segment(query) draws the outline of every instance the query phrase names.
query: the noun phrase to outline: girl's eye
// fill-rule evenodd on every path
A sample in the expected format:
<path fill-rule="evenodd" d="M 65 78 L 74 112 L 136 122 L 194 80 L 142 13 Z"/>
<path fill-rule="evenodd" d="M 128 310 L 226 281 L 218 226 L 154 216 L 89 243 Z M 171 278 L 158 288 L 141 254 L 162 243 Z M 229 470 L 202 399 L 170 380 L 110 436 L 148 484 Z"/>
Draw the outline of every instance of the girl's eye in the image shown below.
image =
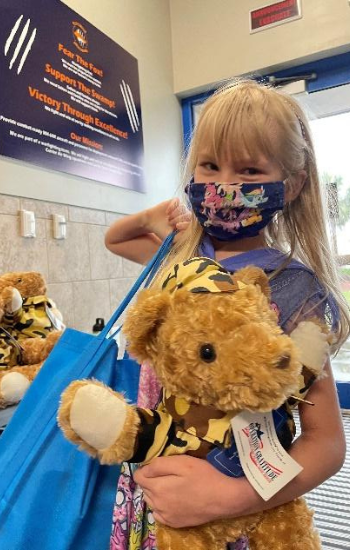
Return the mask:
<path fill-rule="evenodd" d="M 200 358 L 204 361 L 208 363 L 215 361 L 216 357 L 216 353 L 215 349 L 213 345 L 209 343 L 201 345 L 199 352 L 200 352 Z"/>
<path fill-rule="evenodd" d="M 219 170 L 218 166 L 214 163 L 210 162 L 204 162 L 200 164 L 201 167 L 209 171 L 217 171 Z"/>
<path fill-rule="evenodd" d="M 252 167 L 247 167 L 242 170 L 243 174 L 254 176 L 252 175 L 256 175 L 261 172 L 259 169 Z"/>

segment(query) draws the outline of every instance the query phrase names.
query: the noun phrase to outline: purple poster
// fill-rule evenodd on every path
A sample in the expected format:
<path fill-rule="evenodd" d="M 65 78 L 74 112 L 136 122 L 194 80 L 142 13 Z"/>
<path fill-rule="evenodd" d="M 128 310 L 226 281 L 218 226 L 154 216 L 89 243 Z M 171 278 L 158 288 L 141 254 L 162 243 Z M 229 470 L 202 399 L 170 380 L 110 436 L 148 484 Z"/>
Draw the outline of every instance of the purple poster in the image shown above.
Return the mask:
<path fill-rule="evenodd" d="M 0 154 L 48 168 L 138 191 L 144 191 L 143 166 L 143 143 L 138 70 L 137 60 L 117 44 L 65 5 L 58 0 L 2 0 L 0 10 L 0 76 L 1 80 L 0 103 Z"/>

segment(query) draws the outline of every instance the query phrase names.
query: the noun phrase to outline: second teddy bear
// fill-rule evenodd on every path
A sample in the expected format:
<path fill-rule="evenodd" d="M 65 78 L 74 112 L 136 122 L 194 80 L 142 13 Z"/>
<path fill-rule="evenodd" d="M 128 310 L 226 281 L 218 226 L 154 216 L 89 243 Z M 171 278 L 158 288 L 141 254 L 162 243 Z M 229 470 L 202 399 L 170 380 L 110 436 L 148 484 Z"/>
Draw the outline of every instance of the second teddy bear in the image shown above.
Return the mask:
<path fill-rule="evenodd" d="M 0 277 L 0 408 L 4 408 L 20 401 L 28 387 L 61 334 L 59 328 L 63 328 L 62 317 L 55 305 L 46 295 L 46 284 L 41 274 L 36 272 L 14 272 L 5 274 Z"/>

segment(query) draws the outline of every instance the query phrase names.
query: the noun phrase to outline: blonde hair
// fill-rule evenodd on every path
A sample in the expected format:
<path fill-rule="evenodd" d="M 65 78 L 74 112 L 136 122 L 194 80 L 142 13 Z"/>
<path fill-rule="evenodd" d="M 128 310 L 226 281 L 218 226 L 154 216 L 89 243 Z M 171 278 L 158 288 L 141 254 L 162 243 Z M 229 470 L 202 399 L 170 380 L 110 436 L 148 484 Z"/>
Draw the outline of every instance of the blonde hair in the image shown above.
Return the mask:
<path fill-rule="evenodd" d="M 185 165 L 183 181 L 186 185 L 192 176 L 197 163 L 199 152 L 204 149 L 214 159 L 220 160 L 223 154 L 230 158 L 234 165 L 236 158 L 240 159 L 248 154 L 253 160 L 263 153 L 268 158 L 278 162 L 289 185 L 293 186 L 295 176 L 305 169 L 307 176 L 302 189 L 296 198 L 285 206 L 283 212 L 276 216 L 265 230 L 265 239 L 267 244 L 287 254 L 287 259 L 273 276 L 284 268 L 292 258 L 298 259 L 314 271 L 323 287 L 334 296 L 338 304 L 340 316 L 339 328 L 337 336 L 337 346 L 341 345 L 349 335 L 350 329 L 349 309 L 341 292 L 336 265 L 332 258 L 326 228 L 326 215 L 309 126 L 306 117 L 297 101 L 274 88 L 259 84 L 252 80 L 238 80 L 217 90 L 204 104 L 192 138 Z M 166 265 L 183 261 L 197 254 L 203 231 L 196 218 L 192 215 L 192 221 L 173 249 L 167 260 Z"/>

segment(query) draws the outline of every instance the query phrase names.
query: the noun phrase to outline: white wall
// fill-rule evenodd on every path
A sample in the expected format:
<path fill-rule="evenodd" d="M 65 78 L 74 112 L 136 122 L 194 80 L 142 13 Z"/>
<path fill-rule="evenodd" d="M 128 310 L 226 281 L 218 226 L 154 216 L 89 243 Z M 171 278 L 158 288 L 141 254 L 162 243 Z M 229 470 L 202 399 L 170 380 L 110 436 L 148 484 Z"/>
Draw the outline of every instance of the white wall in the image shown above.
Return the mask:
<path fill-rule="evenodd" d="M 182 133 L 180 105 L 173 93 L 173 80 L 170 17 L 168 0 L 83 0 L 66 0 L 66 4 L 115 41 L 138 59 L 140 81 L 145 157 L 145 173 L 147 192 L 143 194 L 77 177 L 36 167 L 32 165 L 0 157 L 0 192 L 20 197 L 25 197 L 122 213 L 131 213 L 172 196 L 178 181 L 179 165 L 182 149 Z"/>
<path fill-rule="evenodd" d="M 348 0 L 301 0 L 303 17 L 299 20 L 249 35 L 249 11 L 274 2 L 272 0 L 170 0 L 172 30 L 174 77 L 174 92 L 184 95 L 207 88 L 212 84 L 231 77 L 272 68 L 276 69 L 316 58 L 327 57 L 333 53 L 342 53 L 350 50 L 350 5 Z"/>

